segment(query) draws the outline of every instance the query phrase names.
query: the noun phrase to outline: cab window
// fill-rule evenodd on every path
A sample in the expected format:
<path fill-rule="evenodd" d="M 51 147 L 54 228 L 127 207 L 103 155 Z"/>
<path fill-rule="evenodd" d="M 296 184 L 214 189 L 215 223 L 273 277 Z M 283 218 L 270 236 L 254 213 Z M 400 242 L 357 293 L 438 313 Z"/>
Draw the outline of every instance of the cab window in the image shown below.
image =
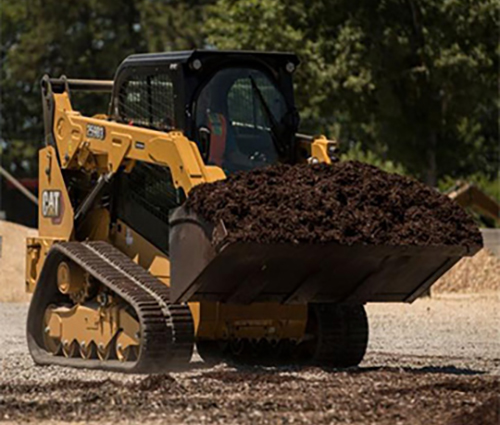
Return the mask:
<path fill-rule="evenodd" d="M 252 169 L 274 163 L 278 160 L 273 131 L 272 124 L 280 122 L 287 111 L 287 107 L 284 97 L 268 75 L 258 69 L 238 68 L 229 68 L 220 71 L 204 86 L 199 95 L 196 104 L 196 124 L 199 146 L 204 153 L 208 163 L 220 166 L 227 172 Z M 208 148 L 203 145 L 203 137 L 209 138 Z"/>

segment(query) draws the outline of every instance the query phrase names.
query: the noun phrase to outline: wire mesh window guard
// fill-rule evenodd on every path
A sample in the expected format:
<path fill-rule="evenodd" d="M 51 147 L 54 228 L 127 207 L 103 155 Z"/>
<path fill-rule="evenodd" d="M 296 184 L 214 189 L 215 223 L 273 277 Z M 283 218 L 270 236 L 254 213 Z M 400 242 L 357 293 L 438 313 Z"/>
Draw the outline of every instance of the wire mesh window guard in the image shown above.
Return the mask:
<path fill-rule="evenodd" d="M 130 195 L 132 199 L 161 220 L 166 223 L 168 223 L 169 211 L 179 205 L 179 201 L 170 170 L 166 167 L 157 166 L 152 164 L 138 163 L 127 177 L 129 182 Z"/>
<path fill-rule="evenodd" d="M 131 76 L 122 88 L 119 97 L 119 116 L 122 121 L 134 125 L 156 129 L 164 131 L 169 131 L 175 129 L 174 100 L 174 94 L 172 78 L 169 74 L 157 74 L 153 75 L 141 74 Z"/>

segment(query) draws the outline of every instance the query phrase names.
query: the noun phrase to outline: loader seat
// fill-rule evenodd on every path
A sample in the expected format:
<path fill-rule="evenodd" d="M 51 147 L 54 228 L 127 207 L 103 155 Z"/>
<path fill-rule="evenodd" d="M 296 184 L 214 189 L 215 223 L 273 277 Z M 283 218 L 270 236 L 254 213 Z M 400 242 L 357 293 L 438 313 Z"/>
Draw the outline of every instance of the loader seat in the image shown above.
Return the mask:
<path fill-rule="evenodd" d="M 225 117 L 222 113 L 208 113 L 208 120 L 210 132 L 210 150 L 208 158 L 210 163 L 214 164 L 220 167 L 223 165 L 227 139 L 227 121 Z"/>

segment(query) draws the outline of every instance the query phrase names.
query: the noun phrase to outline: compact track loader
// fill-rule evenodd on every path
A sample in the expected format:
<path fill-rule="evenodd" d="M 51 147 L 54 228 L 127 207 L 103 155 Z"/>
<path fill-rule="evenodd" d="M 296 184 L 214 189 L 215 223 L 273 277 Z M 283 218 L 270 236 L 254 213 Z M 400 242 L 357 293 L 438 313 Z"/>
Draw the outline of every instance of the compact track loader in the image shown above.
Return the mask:
<path fill-rule="evenodd" d="M 333 366 L 355 366 L 362 360 L 368 342 L 368 323 L 363 304 L 373 301 L 412 301 L 463 256 L 472 254 L 465 246 L 425 247 L 230 244 L 219 248 L 211 240 L 225 231 L 222 225 L 212 226 L 182 206 L 194 186 L 223 179 L 229 174 L 276 163 L 327 162 L 336 160 L 337 144 L 321 136 L 313 137 L 297 134 L 299 119 L 294 105 L 292 75 L 299 62 L 294 54 L 218 51 L 191 51 L 129 56 L 119 67 L 113 82 L 43 77 L 42 84 L 46 146 L 39 152 L 39 237 L 27 239 L 27 290 L 33 293 L 27 324 L 28 347 L 36 363 L 146 373 L 167 371 L 189 363 L 195 343 L 201 356 L 208 361 L 227 357 L 248 362 L 304 361 Z M 70 94 L 79 90 L 112 93 L 108 114 L 86 117 L 73 109 Z"/>

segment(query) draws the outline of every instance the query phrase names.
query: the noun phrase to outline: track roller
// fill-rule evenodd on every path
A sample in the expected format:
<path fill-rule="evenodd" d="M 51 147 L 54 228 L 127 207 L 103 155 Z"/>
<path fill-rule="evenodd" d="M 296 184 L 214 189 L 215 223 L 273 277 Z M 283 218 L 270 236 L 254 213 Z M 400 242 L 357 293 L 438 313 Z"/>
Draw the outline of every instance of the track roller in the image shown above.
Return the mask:
<path fill-rule="evenodd" d="M 79 346 L 79 348 L 80 356 L 84 359 L 88 360 L 93 359 L 95 359 L 97 355 L 97 350 L 96 346 L 94 342 L 88 343 L 84 341 L 82 341 Z"/>
<path fill-rule="evenodd" d="M 62 352 L 65 358 L 76 358 L 79 352 L 79 347 L 77 342 L 73 341 L 65 340 L 62 344 Z"/>

